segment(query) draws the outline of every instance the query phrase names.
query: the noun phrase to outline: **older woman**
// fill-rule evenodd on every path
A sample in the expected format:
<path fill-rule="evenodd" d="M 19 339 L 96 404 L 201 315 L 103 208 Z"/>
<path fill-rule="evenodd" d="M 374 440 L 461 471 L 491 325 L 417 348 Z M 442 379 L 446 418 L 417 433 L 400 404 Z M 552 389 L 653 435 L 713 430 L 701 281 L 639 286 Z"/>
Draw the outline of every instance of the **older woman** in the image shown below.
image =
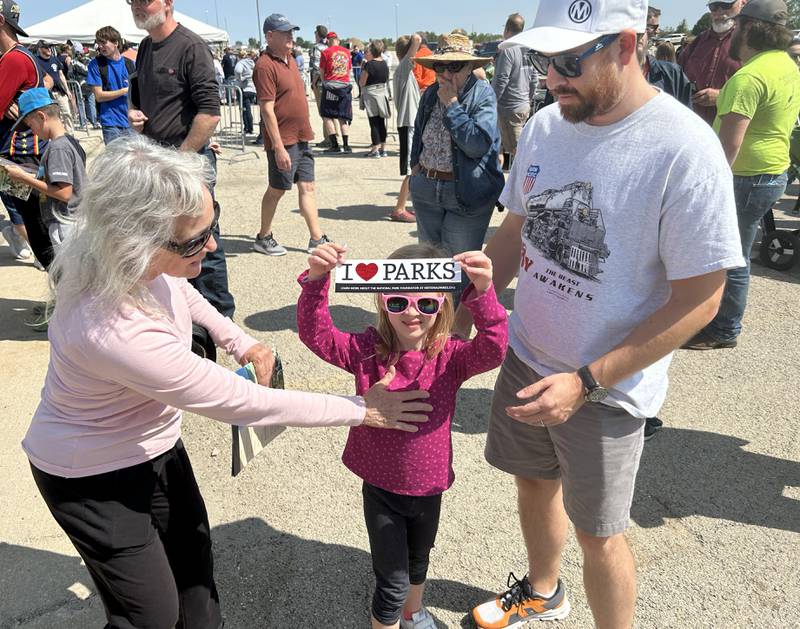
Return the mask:
<path fill-rule="evenodd" d="M 490 62 L 491 58 L 480 58 L 473 55 L 468 38 L 457 32 L 443 37 L 435 54 L 415 58 L 416 63 L 435 71 L 438 81 L 426 90 L 421 99 L 415 123 L 411 157 L 412 174 L 410 189 L 420 241 L 443 245 L 453 254 L 471 250 L 480 250 L 495 204 L 504 185 L 504 179 L 498 163 L 499 138 L 497 128 L 496 99 L 490 84 L 474 76 L 473 70 Z"/>
<path fill-rule="evenodd" d="M 273 390 L 252 383 L 190 352 L 192 320 L 206 326 L 215 342 L 241 363 L 254 362 L 259 382 L 268 382 L 274 361 L 271 352 L 214 309 L 186 280 L 199 274 L 203 257 L 217 246 L 211 234 L 218 217 L 208 189 L 212 174 L 204 156 L 165 149 L 140 136 L 111 144 L 93 164 L 74 235 L 66 241 L 51 267 L 58 302 L 49 329 L 51 356 L 41 400 L 23 443 L 38 488 L 51 512 L 83 558 L 105 606 L 109 627 L 216 628 L 222 625 L 218 595 L 214 583 L 208 518 L 181 437 L 181 409 L 233 424 L 306 426 L 363 425 L 414 431 L 430 406 L 410 399 L 428 396 L 385 392 L 385 382 L 369 390 L 363 398 Z"/>
<path fill-rule="evenodd" d="M 389 95 L 387 84 L 389 79 L 389 69 L 387 63 L 382 59 L 383 43 L 378 41 L 373 41 L 366 47 L 365 60 L 359 81 L 359 85 L 362 89 L 361 97 L 363 106 L 367 113 L 371 135 L 371 147 L 364 157 L 386 157 L 385 144 L 387 136 L 386 121 L 391 115 Z"/>

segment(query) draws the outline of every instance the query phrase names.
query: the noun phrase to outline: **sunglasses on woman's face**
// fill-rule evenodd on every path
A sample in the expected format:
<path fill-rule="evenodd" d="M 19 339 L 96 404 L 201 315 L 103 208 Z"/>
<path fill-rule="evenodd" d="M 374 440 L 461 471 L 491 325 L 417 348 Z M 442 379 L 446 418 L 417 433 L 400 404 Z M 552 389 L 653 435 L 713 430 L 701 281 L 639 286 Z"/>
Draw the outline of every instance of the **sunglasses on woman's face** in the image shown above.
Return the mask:
<path fill-rule="evenodd" d="M 426 316 L 432 316 L 437 314 L 445 300 L 445 296 L 433 297 L 435 296 L 409 297 L 404 295 L 388 294 L 382 294 L 384 308 L 389 314 L 400 315 L 406 312 L 412 304 L 419 313 Z"/>
<path fill-rule="evenodd" d="M 178 255 L 183 258 L 188 258 L 193 256 L 200 252 L 205 246 L 211 237 L 218 224 L 220 212 L 220 207 L 218 203 L 214 201 L 214 217 L 211 225 L 199 235 L 183 243 L 178 243 L 174 241 L 168 241 L 164 248 Z"/>
<path fill-rule="evenodd" d="M 460 72 L 465 66 L 467 62 L 451 62 L 447 63 L 443 62 L 436 62 L 431 66 L 436 74 L 443 74 L 447 69 L 453 74 Z"/>
<path fill-rule="evenodd" d="M 581 76 L 583 71 L 580 63 L 609 45 L 618 38 L 618 34 L 602 36 L 593 46 L 583 53 L 579 55 L 571 54 L 563 54 L 548 56 L 535 51 L 531 53 L 533 64 L 536 70 L 541 74 L 546 74 L 551 64 L 560 75 L 569 78 L 576 78 Z"/>

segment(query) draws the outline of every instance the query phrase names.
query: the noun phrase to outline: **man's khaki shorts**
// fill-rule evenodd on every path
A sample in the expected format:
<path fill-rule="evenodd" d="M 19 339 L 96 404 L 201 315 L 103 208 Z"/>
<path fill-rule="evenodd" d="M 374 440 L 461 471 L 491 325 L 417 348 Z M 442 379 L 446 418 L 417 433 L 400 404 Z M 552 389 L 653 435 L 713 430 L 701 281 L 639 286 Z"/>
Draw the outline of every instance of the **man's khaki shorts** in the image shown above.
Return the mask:
<path fill-rule="evenodd" d="M 516 392 L 542 379 L 509 348 L 495 387 L 485 451 L 486 460 L 496 468 L 523 478 L 553 480 L 561 478 L 566 513 L 577 528 L 590 535 L 607 537 L 624 532 L 629 525 L 630 509 L 643 443 L 644 420 L 635 418 L 623 410 L 600 404 L 586 403 L 566 423 L 546 428 L 519 422 L 509 417 L 504 409 L 509 406 L 518 406 L 523 403 L 516 396 Z"/>
<path fill-rule="evenodd" d="M 519 139 L 523 129 L 529 117 L 530 110 L 508 114 L 498 114 L 498 122 L 501 138 L 501 147 L 502 152 L 512 155 L 516 154 Z"/>

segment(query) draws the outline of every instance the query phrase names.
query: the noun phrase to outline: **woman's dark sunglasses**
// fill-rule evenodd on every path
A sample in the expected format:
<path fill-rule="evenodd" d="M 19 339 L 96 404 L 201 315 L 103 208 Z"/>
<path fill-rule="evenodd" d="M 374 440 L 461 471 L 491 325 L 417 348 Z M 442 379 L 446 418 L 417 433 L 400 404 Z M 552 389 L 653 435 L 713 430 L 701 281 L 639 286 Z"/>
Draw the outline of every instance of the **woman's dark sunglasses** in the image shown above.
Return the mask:
<path fill-rule="evenodd" d="M 214 217 L 211 225 L 199 235 L 192 239 L 183 243 L 179 243 L 172 241 L 168 241 L 164 246 L 164 248 L 184 258 L 192 257 L 201 251 L 205 246 L 213 234 L 217 227 L 220 213 L 220 205 L 215 201 L 214 204 Z"/>
<path fill-rule="evenodd" d="M 457 73 L 465 67 L 466 62 L 451 62 L 447 63 L 443 62 L 434 62 L 432 66 L 433 69 L 436 74 L 441 74 L 448 70 L 453 74 Z"/>
<path fill-rule="evenodd" d="M 548 56 L 535 51 L 531 52 L 531 59 L 536 70 L 541 74 L 546 74 L 551 63 L 556 71 L 563 76 L 569 78 L 576 78 L 582 76 L 582 71 L 581 62 L 608 46 L 618 38 L 619 34 L 610 34 L 602 37 L 589 49 L 580 55 L 570 54 L 563 54 Z"/>

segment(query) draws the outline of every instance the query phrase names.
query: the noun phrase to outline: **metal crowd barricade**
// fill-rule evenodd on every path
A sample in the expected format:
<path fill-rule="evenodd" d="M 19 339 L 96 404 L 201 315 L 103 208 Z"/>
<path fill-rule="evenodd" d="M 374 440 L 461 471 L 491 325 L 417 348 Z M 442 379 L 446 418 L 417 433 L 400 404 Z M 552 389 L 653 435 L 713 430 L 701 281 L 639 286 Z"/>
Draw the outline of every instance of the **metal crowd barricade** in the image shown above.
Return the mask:
<path fill-rule="evenodd" d="M 84 132 L 88 135 L 90 135 L 88 118 L 85 106 L 81 85 L 75 80 L 68 80 L 67 84 L 73 98 L 70 101 L 70 109 L 73 121 L 73 126 L 75 130 L 79 130 Z"/>
<path fill-rule="evenodd" d="M 258 151 L 246 152 L 246 137 L 243 120 L 244 104 L 243 94 L 241 88 L 235 85 L 221 84 L 220 88 L 221 100 L 221 112 L 220 121 L 216 130 L 215 136 L 220 145 L 228 149 L 239 150 L 240 154 L 226 160 L 231 161 L 253 154 L 260 159 Z M 253 118 L 254 122 L 260 119 L 260 115 L 256 112 Z"/>

